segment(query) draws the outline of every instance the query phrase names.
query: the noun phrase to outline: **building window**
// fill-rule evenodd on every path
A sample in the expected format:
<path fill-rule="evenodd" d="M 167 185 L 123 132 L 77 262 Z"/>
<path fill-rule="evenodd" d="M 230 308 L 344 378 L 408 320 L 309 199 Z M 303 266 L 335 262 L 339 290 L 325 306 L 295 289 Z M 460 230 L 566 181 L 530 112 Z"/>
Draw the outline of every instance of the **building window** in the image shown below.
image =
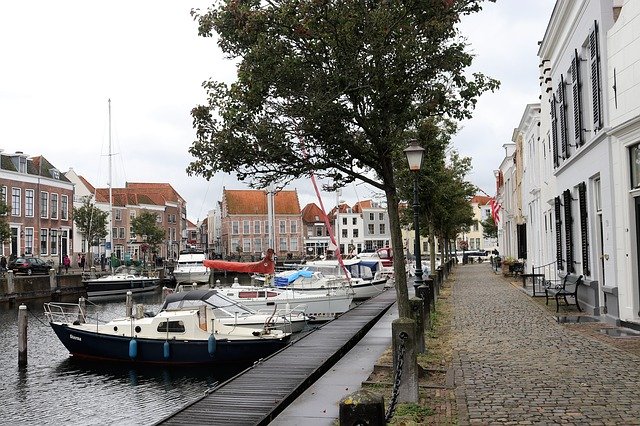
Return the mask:
<path fill-rule="evenodd" d="M 232 238 L 231 241 L 231 252 L 238 252 L 240 247 L 239 238 Z"/>
<path fill-rule="evenodd" d="M 280 220 L 279 223 L 279 233 L 282 234 L 286 233 L 286 221 L 284 220 Z"/>
<path fill-rule="evenodd" d="M 347 238 L 348 236 L 348 229 L 342 229 L 341 231 L 341 235 L 343 238 Z"/>
<path fill-rule="evenodd" d="M 119 238 L 121 239 L 125 239 L 125 229 L 124 227 L 120 227 L 119 230 Z"/>
<path fill-rule="evenodd" d="M 129 229 L 130 239 L 136 239 L 137 237 L 135 232 L 134 231 L 133 226 L 130 226 Z"/>
<path fill-rule="evenodd" d="M 250 221 L 248 220 L 244 220 L 243 223 L 243 234 L 248 235 L 246 234 L 250 234 Z"/>
<path fill-rule="evenodd" d="M 33 217 L 34 215 L 34 190 L 30 189 L 26 189 L 28 190 L 25 190 L 25 216 L 28 217 Z"/>
<path fill-rule="evenodd" d="M 380 212 L 379 215 L 379 220 L 382 220 L 380 221 L 384 220 L 384 213 Z"/>
<path fill-rule="evenodd" d="M 136 218 L 136 211 L 134 210 L 130 210 L 130 220 L 132 220 Z"/>
<path fill-rule="evenodd" d="M 114 212 L 114 219 L 117 221 L 121 221 L 122 219 L 122 215 L 121 210 L 117 209 L 115 209 Z"/>
<path fill-rule="evenodd" d="M 369 213 L 369 220 L 372 221 L 373 221 L 375 216 L 374 217 L 374 213 Z"/>
<path fill-rule="evenodd" d="M 630 158 L 631 180 L 631 185 L 632 189 L 640 188 L 640 144 L 637 144 L 629 148 Z"/>
<path fill-rule="evenodd" d="M 265 221 L 264 224 L 264 231 L 265 229 L 264 233 L 266 234 L 269 234 L 270 230 L 269 222 L 267 221 Z"/>
<path fill-rule="evenodd" d="M 319 226 L 316 226 L 315 229 L 315 236 L 319 237 L 323 236 L 323 227 Z"/>
<path fill-rule="evenodd" d="M 28 255 L 33 255 L 34 232 L 34 228 L 25 228 L 25 254 Z"/>
<path fill-rule="evenodd" d="M 64 220 L 68 220 L 68 196 L 66 195 L 62 195 L 61 198 L 61 219 Z"/>
<path fill-rule="evenodd" d="M 386 233 L 386 228 L 385 224 L 379 224 L 380 234 L 383 235 Z"/>
<path fill-rule="evenodd" d="M 374 224 L 368 224 L 368 233 L 369 235 L 373 235 L 375 233 Z"/>
<path fill-rule="evenodd" d="M 257 235 L 261 234 L 261 221 L 256 220 L 255 222 L 254 220 L 254 234 Z"/>
<path fill-rule="evenodd" d="M 48 238 L 48 230 L 46 229 L 41 229 L 40 232 L 40 255 L 47 255 L 48 253 L 48 244 L 47 246 Z"/>
<path fill-rule="evenodd" d="M 41 197 L 40 204 L 40 217 L 43 218 L 48 218 L 48 206 L 49 194 L 46 192 L 41 192 L 40 199 Z"/>
<path fill-rule="evenodd" d="M 359 236 L 359 230 L 357 229 L 353 229 L 352 234 L 353 232 L 353 237 L 356 238 L 360 237 Z"/>
<path fill-rule="evenodd" d="M 261 238 L 257 238 L 255 239 L 254 240 L 254 247 L 256 252 L 261 252 L 263 251 L 262 244 L 262 240 Z"/>
<path fill-rule="evenodd" d="M 114 238 L 118 238 L 118 228 L 114 227 L 113 226 L 111 233 L 111 234 L 113 237 Z"/>
<path fill-rule="evenodd" d="M 352 225 L 355 225 L 353 226 L 357 225 L 357 218 L 355 217 L 353 218 L 352 219 Z"/>
<path fill-rule="evenodd" d="M 246 253 L 250 253 L 251 251 L 251 240 L 248 238 L 243 238 L 243 252 Z"/>
<path fill-rule="evenodd" d="M 292 234 L 296 234 L 297 232 L 297 221 L 293 220 L 291 221 L 290 222 L 290 233 Z"/>
<path fill-rule="evenodd" d="M 12 216 L 20 216 L 21 214 L 21 189 L 19 188 L 12 188 L 12 200 L 11 211 Z"/>
<path fill-rule="evenodd" d="M 287 238 L 285 237 L 280 237 L 280 243 L 279 250 L 282 251 L 288 251 Z"/>
<path fill-rule="evenodd" d="M 58 253 L 58 246 L 57 242 L 58 236 L 58 231 L 54 229 L 50 229 L 50 241 L 49 245 L 50 249 L 50 254 L 53 255 L 57 255 Z"/>
<path fill-rule="evenodd" d="M 348 223 L 348 218 L 344 217 L 342 219 L 342 223 L 343 225 L 347 225 Z"/>
<path fill-rule="evenodd" d="M 162 223 L 163 217 L 164 216 L 160 214 L 156 214 L 156 222 L 158 223 Z"/>
<path fill-rule="evenodd" d="M 239 233 L 239 222 L 237 221 L 232 221 L 232 227 L 231 234 L 236 235 L 240 234 Z"/>
<path fill-rule="evenodd" d="M 19 161 L 19 172 L 22 173 L 26 173 L 27 171 L 27 159 L 24 157 L 20 157 L 18 161 Z"/>
<path fill-rule="evenodd" d="M 58 218 L 58 194 L 52 193 L 50 198 L 51 204 L 50 212 L 50 216 L 53 220 Z"/>
<path fill-rule="evenodd" d="M 1 188 L 0 186 L 0 200 L 6 204 L 7 202 L 7 188 L 6 186 L 2 186 Z"/>
<path fill-rule="evenodd" d="M 298 239 L 296 238 L 291 238 L 290 243 L 290 250 L 296 252 L 294 251 L 298 251 Z"/>

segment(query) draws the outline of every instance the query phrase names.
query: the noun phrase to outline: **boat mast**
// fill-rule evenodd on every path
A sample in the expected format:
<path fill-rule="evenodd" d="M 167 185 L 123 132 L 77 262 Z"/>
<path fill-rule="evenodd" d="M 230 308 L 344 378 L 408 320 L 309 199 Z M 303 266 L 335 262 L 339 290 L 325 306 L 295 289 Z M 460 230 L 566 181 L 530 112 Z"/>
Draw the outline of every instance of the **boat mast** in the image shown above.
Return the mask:
<path fill-rule="evenodd" d="M 110 266 L 111 265 L 112 239 L 112 217 L 113 213 L 112 194 L 112 164 L 111 141 L 111 101 L 109 97 L 108 102 L 108 180 L 109 204 L 109 211 L 108 232 L 107 234 L 108 238 L 106 246 L 106 256 Z"/>

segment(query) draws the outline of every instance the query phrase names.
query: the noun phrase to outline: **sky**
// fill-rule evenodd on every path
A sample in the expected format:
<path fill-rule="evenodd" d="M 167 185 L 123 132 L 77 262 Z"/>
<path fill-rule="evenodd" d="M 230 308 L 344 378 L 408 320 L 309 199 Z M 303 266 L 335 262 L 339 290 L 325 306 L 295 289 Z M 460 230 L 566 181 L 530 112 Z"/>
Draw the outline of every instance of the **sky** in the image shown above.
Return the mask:
<path fill-rule="evenodd" d="M 120 188 L 127 182 L 169 182 L 187 202 L 187 216 L 193 223 L 203 219 L 221 198 L 223 188 L 242 189 L 248 186 L 230 175 L 218 174 L 210 182 L 200 177 L 188 177 L 185 170 L 192 159 L 188 149 L 196 138 L 189 110 L 206 100 L 202 82 L 211 79 L 231 83 L 235 78 L 235 65 L 220 52 L 214 39 L 197 36 L 197 25 L 189 15 L 192 8 L 206 10 L 212 1 L 186 0 L 91 0 L 24 0 L 0 2 L 0 55 L 0 149 L 7 153 L 20 151 L 33 156 L 42 155 L 63 173 L 72 168 L 96 187 L 106 187 L 109 180 L 109 144 L 112 152 L 111 184 Z M 501 90 L 485 94 L 479 100 L 473 119 L 463 122 L 452 143 L 460 154 L 472 158 L 473 171 L 467 179 L 491 195 L 496 191 L 493 173 L 504 157 L 502 145 L 509 142 L 527 104 L 539 101 L 537 43 L 543 36 L 556 0 L 499 0 L 495 3 L 486 3 L 483 11 L 463 20 L 461 30 L 476 57 L 470 71 L 479 71 L 501 81 Z M 338 198 L 351 204 L 366 199 L 384 200 L 382 194 L 363 184 L 354 184 L 343 189 L 340 198 L 334 193 L 321 193 L 326 210 L 334 206 Z M 297 189 L 301 206 L 318 201 L 308 181 L 297 181 L 287 188 Z M 111 103 L 111 127 L 109 123 L 108 99 Z"/>

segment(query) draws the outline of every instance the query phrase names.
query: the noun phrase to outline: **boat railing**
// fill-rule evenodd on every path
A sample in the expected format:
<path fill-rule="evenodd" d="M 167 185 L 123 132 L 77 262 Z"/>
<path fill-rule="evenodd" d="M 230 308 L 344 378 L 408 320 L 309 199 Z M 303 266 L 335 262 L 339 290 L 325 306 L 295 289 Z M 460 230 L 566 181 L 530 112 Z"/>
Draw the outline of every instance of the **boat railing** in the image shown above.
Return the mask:
<path fill-rule="evenodd" d="M 99 313 L 90 314 L 87 307 L 98 306 L 94 303 L 85 299 L 84 306 L 79 303 L 51 302 L 44 303 L 44 313 L 49 322 L 72 323 L 76 322 L 83 323 L 97 323 L 104 322 L 99 319 Z"/>

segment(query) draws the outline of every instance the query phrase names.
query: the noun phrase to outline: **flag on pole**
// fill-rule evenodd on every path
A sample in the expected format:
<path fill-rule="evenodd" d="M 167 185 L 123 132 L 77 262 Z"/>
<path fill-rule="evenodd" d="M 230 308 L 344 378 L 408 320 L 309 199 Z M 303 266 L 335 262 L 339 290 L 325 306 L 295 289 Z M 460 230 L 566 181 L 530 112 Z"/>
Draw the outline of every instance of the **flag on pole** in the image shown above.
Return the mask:
<path fill-rule="evenodd" d="M 500 203 L 499 204 L 495 198 L 491 198 L 490 202 L 491 213 L 494 223 L 497 225 L 500 219 L 499 214 L 502 207 Z"/>

